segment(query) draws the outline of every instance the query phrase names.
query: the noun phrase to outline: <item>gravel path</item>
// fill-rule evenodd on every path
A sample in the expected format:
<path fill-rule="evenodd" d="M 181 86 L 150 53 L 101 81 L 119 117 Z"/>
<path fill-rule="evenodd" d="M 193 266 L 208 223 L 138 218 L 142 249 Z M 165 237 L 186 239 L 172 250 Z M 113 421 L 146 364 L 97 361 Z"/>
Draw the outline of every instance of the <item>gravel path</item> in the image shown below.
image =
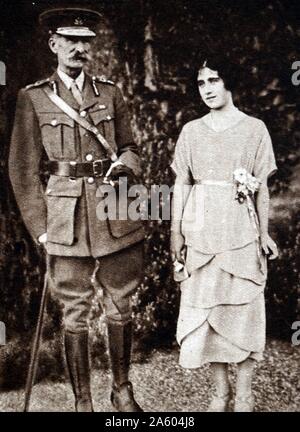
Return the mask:
<path fill-rule="evenodd" d="M 178 349 L 171 351 L 157 351 L 153 353 L 146 363 L 140 364 L 135 363 L 132 367 L 131 378 L 135 388 L 136 398 L 146 411 L 152 412 L 179 411 L 205 411 L 211 394 L 211 386 L 209 366 L 207 365 L 197 370 L 185 370 L 178 366 Z M 258 364 L 253 386 L 256 402 L 255 411 L 300 411 L 300 396 L 299 359 L 300 347 L 294 347 L 287 342 L 269 341 L 266 348 L 265 361 Z M 47 411 L 62 412 L 73 411 L 73 396 L 68 383 L 50 383 L 44 382 L 35 386 L 32 396 L 31 411 L 49 412 Z M 93 376 L 93 383 L 92 388 L 95 411 L 104 412 L 112 411 L 109 399 L 111 377 L 109 371 L 94 371 Z M 22 411 L 22 407 L 24 395 L 24 391 L 14 391 L 0 394 L 0 411 Z M 231 380 L 234 381 L 235 366 L 231 366 Z"/>

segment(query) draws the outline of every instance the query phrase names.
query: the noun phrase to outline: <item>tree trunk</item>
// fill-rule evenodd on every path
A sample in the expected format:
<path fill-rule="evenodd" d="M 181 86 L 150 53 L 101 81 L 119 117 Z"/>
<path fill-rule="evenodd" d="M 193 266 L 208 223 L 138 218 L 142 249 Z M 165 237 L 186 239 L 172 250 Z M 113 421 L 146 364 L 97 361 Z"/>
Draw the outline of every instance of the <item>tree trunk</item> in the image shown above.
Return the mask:
<path fill-rule="evenodd" d="M 155 30 L 152 17 L 150 15 L 145 28 L 144 37 L 145 42 L 144 61 L 145 75 L 144 84 L 147 89 L 153 92 L 157 91 L 159 86 L 158 78 L 159 76 L 159 66 L 157 57 L 155 53 L 154 45 L 154 36 Z"/>

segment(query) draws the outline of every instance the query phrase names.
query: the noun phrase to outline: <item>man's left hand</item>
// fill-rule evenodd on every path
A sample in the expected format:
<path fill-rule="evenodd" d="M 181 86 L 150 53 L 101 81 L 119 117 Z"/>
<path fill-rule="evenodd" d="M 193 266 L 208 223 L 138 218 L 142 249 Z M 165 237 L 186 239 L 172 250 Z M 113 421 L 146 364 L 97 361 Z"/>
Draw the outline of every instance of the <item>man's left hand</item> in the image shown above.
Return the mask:
<path fill-rule="evenodd" d="M 135 180 L 135 176 L 132 170 L 120 161 L 115 161 L 117 162 L 112 163 L 104 178 L 104 183 L 112 184 L 117 186 L 119 181 L 120 176 L 121 177 L 126 177 L 128 182 L 129 186 L 136 183 Z"/>

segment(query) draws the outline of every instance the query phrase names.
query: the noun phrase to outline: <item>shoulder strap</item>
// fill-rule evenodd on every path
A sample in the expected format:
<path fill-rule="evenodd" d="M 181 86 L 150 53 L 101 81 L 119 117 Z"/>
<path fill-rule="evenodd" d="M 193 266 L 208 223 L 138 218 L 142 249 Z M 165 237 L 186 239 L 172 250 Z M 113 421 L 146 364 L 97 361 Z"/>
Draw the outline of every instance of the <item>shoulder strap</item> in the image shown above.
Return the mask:
<path fill-rule="evenodd" d="M 37 81 L 34 83 L 30 84 L 25 87 L 25 90 L 27 90 L 37 87 L 41 86 L 46 83 L 49 83 L 50 82 L 50 78 L 48 78 L 41 80 Z"/>
<path fill-rule="evenodd" d="M 61 98 L 56 94 L 47 86 L 43 89 L 51 101 L 57 106 L 66 114 L 82 127 L 92 133 L 105 149 L 110 159 L 114 162 L 118 160 L 117 155 L 114 150 L 111 146 L 99 131 L 96 126 L 92 125 L 89 121 L 79 115 L 79 113 L 71 107 Z"/>
<path fill-rule="evenodd" d="M 97 75 L 99 76 L 94 76 L 93 75 L 92 80 L 98 82 L 98 83 L 102 83 L 106 84 L 115 85 L 115 83 L 111 80 L 107 79 L 105 75 L 100 75 L 102 76 Z"/>

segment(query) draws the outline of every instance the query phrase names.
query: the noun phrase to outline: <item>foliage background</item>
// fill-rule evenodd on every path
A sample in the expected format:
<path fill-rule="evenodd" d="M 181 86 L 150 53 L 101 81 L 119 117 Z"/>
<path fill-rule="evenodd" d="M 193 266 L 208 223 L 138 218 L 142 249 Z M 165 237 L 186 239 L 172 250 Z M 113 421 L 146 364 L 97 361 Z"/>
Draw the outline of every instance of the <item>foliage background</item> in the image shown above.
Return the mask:
<path fill-rule="evenodd" d="M 279 170 L 270 185 L 273 198 L 273 207 L 271 215 L 271 231 L 280 248 L 280 259 L 271 263 L 267 292 L 268 336 L 291 339 L 291 323 L 300 319 L 299 294 L 299 188 L 298 184 L 300 127 L 299 93 L 300 88 L 291 84 L 291 64 L 300 58 L 300 12 L 297 0 L 246 0 L 242 1 L 212 0 L 114 0 L 90 1 L 72 1 L 72 5 L 92 6 L 102 10 L 106 18 L 99 27 L 99 35 L 94 43 L 93 60 L 87 69 L 94 74 L 103 74 L 118 82 L 124 93 L 131 111 L 134 134 L 140 146 L 143 162 L 144 182 L 149 186 L 153 184 L 172 184 L 173 179 L 169 169 L 177 136 L 184 123 L 204 114 L 206 110 L 200 102 L 195 83 L 195 75 L 199 53 L 222 51 L 241 64 L 244 72 L 236 84 L 235 100 L 240 109 L 265 121 L 272 137 Z M 1 1 L 1 59 L 7 65 L 7 86 L 1 87 L 0 120 L 0 318 L 7 326 L 8 344 L 0 349 L 0 363 L 3 388 L 16 387 L 24 382 L 31 338 L 37 316 L 44 266 L 43 253 L 36 249 L 23 225 L 10 188 L 7 173 L 7 159 L 17 91 L 23 86 L 49 75 L 56 65 L 47 47 L 47 36 L 36 25 L 38 15 L 43 9 L 68 4 L 64 1 Z M 146 262 L 145 277 L 134 299 L 135 332 L 138 357 L 143 357 L 153 346 L 173 346 L 179 300 L 179 289 L 173 281 L 169 250 L 169 221 L 152 221 L 147 224 Z M 60 329 L 61 313 L 57 305 L 50 300 L 44 335 L 45 342 L 41 356 L 39 377 L 60 377 L 62 370 L 62 337 Z M 94 360 L 96 366 L 106 365 L 104 327 L 96 296 L 91 318 Z"/>

